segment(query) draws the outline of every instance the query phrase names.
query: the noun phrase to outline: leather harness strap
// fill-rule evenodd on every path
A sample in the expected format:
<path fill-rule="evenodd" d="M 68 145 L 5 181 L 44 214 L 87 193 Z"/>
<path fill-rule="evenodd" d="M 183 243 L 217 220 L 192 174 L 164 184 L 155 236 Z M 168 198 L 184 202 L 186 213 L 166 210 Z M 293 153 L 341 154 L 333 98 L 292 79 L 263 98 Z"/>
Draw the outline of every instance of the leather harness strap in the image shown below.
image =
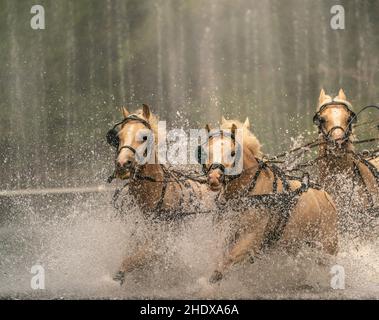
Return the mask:
<path fill-rule="evenodd" d="M 163 182 L 161 194 L 156 206 L 153 210 L 154 211 L 161 212 L 162 210 L 163 205 L 165 196 L 166 194 L 168 182 L 169 178 L 170 178 L 169 174 L 170 173 L 165 170 L 164 166 L 161 166 L 161 167 L 163 171 Z"/>
<path fill-rule="evenodd" d="M 178 176 L 173 172 L 163 165 L 161 165 L 163 173 L 163 178 L 161 182 L 152 177 L 143 175 L 140 173 L 141 169 L 139 168 L 133 175 L 133 180 L 138 181 L 145 181 L 157 183 L 162 183 L 162 189 L 158 200 L 154 208 L 147 210 L 147 212 L 152 220 L 153 221 L 172 221 L 182 217 L 197 214 L 201 212 L 197 211 L 193 211 L 189 212 L 183 211 L 184 195 L 184 188 L 189 189 L 190 198 L 190 202 L 194 203 L 194 195 L 193 197 L 194 190 L 193 186 L 189 183 L 185 183 L 189 180 L 198 181 L 184 175 L 188 180 L 180 180 Z M 165 204 L 164 201 L 167 193 L 168 183 L 175 183 L 179 186 L 180 190 L 180 196 L 179 201 L 177 205 L 178 210 L 174 210 L 169 208 L 165 208 Z M 123 208 L 115 205 L 115 204 L 121 193 L 122 189 L 129 185 L 129 181 L 121 188 L 116 190 L 113 197 L 114 205 L 117 210 Z M 205 212 L 208 213 L 209 211 Z"/>
<path fill-rule="evenodd" d="M 147 181 L 152 182 L 162 182 L 162 190 L 158 201 L 156 205 L 153 209 L 149 210 L 149 212 L 154 213 L 153 219 L 165 220 L 169 220 L 176 219 L 178 216 L 183 215 L 195 214 L 196 212 L 185 213 L 180 210 L 183 208 L 184 197 L 183 192 L 183 186 L 181 182 L 175 174 L 169 170 L 161 163 L 161 168 L 163 172 L 163 181 L 157 181 L 154 177 L 146 176 L 141 174 L 142 166 L 136 167 L 133 171 L 132 178 L 135 180 Z M 173 210 L 164 208 L 164 202 L 167 191 L 167 187 L 169 182 L 176 182 L 180 189 L 180 197 L 178 205 L 179 210 L 174 211 L 174 215 L 172 214 Z M 139 117 L 136 115 L 130 115 L 117 124 L 109 131 L 112 133 L 107 135 L 114 135 L 116 134 L 111 132 L 114 131 L 116 127 L 127 123 L 131 121 L 136 121 L 141 123 L 149 129 L 152 130 L 151 126 L 148 121 Z M 135 154 L 138 152 L 131 145 L 125 145 L 118 148 L 117 153 L 120 153 L 122 149 L 128 149 Z M 115 202 L 121 191 L 117 189 L 113 197 Z M 114 179 L 115 175 L 114 173 L 108 180 L 109 183 Z M 192 179 L 187 176 L 186 179 Z M 191 186 L 193 192 L 192 186 Z"/>
<path fill-rule="evenodd" d="M 241 194 L 229 203 L 231 209 L 238 211 L 244 211 L 249 208 L 254 207 L 260 209 L 274 209 L 277 215 L 271 214 L 269 220 L 265 228 L 263 240 L 261 247 L 261 251 L 273 246 L 280 238 L 281 238 L 290 217 L 292 211 L 300 196 L 310 188 L 320 189 L 320 186 L 310 183 L 308 179 L 301 181 L 301 186 L 295 190 L 291 190 L 288 179 L 300 181 L 300 179 L 296 177 L 289 177 L 278 167 L 274 165 L 268 166 L 265 162 L 260 159 L 256 158 L 259 167 L 248 185 Z M 270 170 L 273 174 L 274 178 L 273 183 L 273 193 L 252 195 L 250 194 L 256 187 L 259 176 L 265 170 Z M 278 192 L 278 181 L 281 181 L 283 188 L 283 192 Z M 224 206 L 225 208 L 228 204 L 227 202 Z M 271 224 L 275 224 L 273 228 Z"/>

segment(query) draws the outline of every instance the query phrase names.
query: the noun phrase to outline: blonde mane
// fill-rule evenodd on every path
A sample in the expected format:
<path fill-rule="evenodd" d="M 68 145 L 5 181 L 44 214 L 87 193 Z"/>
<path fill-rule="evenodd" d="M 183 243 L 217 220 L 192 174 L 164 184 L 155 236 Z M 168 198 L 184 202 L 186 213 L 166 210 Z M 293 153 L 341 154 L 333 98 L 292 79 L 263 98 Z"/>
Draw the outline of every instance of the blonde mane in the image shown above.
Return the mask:
<path fill-rule="evenodd" d="M 242 129 L 243 137 L 243 143 L 246 148 L 253 153 L 254 156 L 260 158 L 262 155 L 261 148 L 261 144 L 257 138 L 249 129 L 249 124 L 248 120 L 244 123 L 241 122 L 237 120 L 227 120 L 223 118 L 222 123 L 220 127 L 222 129 L 226 129 L 231 130 L 233 123 L 237 128 L 238 129 Z"/>

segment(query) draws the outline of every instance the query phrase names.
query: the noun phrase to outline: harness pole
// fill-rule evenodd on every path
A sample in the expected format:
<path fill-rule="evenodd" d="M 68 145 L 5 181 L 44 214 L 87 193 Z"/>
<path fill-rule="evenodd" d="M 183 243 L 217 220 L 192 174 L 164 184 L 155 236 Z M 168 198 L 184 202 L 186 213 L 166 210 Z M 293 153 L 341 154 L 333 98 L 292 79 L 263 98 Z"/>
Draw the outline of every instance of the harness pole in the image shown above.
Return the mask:
<path fill-rule="evenodd" d="M 62 188 L 54 188 L 34 189 L 30 189 L 8 190 L 0 190 L 0 197 L 13 197 L 22 196 L 37 195 L 60 194 L 90 193 L 94 193 L 113 192 L 115 188 L 110 188 L 103 185 L 98 185 L 100 186 L 84 187 Z"/>

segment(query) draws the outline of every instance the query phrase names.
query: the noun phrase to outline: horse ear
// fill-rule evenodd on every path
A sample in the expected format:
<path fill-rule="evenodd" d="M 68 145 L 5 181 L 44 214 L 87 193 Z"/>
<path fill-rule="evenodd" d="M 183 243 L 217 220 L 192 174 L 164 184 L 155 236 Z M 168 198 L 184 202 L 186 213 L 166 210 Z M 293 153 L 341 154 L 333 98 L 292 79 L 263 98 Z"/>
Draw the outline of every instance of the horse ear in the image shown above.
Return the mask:
<path fill-rule="evenodd" d="M 126 107 L 122 107 L 122 110 L 121 110 L 124 117 L 125 118 L 129 116 L 130 114 L 128 110 L 127 111 Z"/>
<path fill-rule="evenodd" d="M 338 98 L 342 100 L 347 100 L 346 96 L 342 88 L 339 90 Z"/>
<path fill-rule="evenodd" d="M 326 94 L 325 95 L 325 90 L 322 88 L 320 92 L 319 101 L 319 105 L 320 105 L 324 102 Z"/>
<path fill-rule="evenodd" d="M 222 116 L 221 121 L 221 122 L 223 125 L 226 121 L 227 123 L 227 121 L 224 116 Z"/>
<path fill-rule="evenodd" d="M 237 127 L 233 122 L 231 129 L 232 136 L 233 135 L 235 135 L 237 128 Z"/>
<path fill-rule="evenodd" d="M 205 128 L 206 129 L 208 133 L 212 130 L 211 129 L 208 123 L 207 125 L 206 123 Z"/>
<path fill-rule="evenodd" d="M 249 119 L 247 116 L 246 119 L 244 123 L 244 127 L 248 129 L 250 128 L 250 124 Z"/>
<path fill-rule="evenodd" d="M 150 117 L 150 109 L 148 105 L 144 104 L 143 105 L 143 117 L 148 120 Z"/>

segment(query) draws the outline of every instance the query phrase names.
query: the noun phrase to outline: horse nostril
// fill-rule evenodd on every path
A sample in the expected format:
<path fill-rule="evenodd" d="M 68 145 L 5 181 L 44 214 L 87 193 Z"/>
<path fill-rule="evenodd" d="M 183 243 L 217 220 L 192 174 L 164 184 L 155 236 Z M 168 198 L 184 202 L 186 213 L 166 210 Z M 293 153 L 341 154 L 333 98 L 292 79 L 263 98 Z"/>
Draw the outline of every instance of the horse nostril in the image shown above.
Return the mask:
<path fill-rule="evenodd" d="M 340 148 L 344 145 L 344 141 L 342 140 L 338 140 L 337 142 L 337 146 Z"/>
<path fill-rule="evenodd" d="M 132 161 L 130 160 L 126 160 L 125 162 L 117 161 L 116 164 L 117 168 L 122 169 L 128 168 L 132 165 Z"/>
<path fill-rule="evenodd" d="M 217 183 L 219 181 L 219 177 L 217 176 L 218 177 L 212 176 L 208 176 L 207 181 L 208 179 L 208 183 Z"/>

